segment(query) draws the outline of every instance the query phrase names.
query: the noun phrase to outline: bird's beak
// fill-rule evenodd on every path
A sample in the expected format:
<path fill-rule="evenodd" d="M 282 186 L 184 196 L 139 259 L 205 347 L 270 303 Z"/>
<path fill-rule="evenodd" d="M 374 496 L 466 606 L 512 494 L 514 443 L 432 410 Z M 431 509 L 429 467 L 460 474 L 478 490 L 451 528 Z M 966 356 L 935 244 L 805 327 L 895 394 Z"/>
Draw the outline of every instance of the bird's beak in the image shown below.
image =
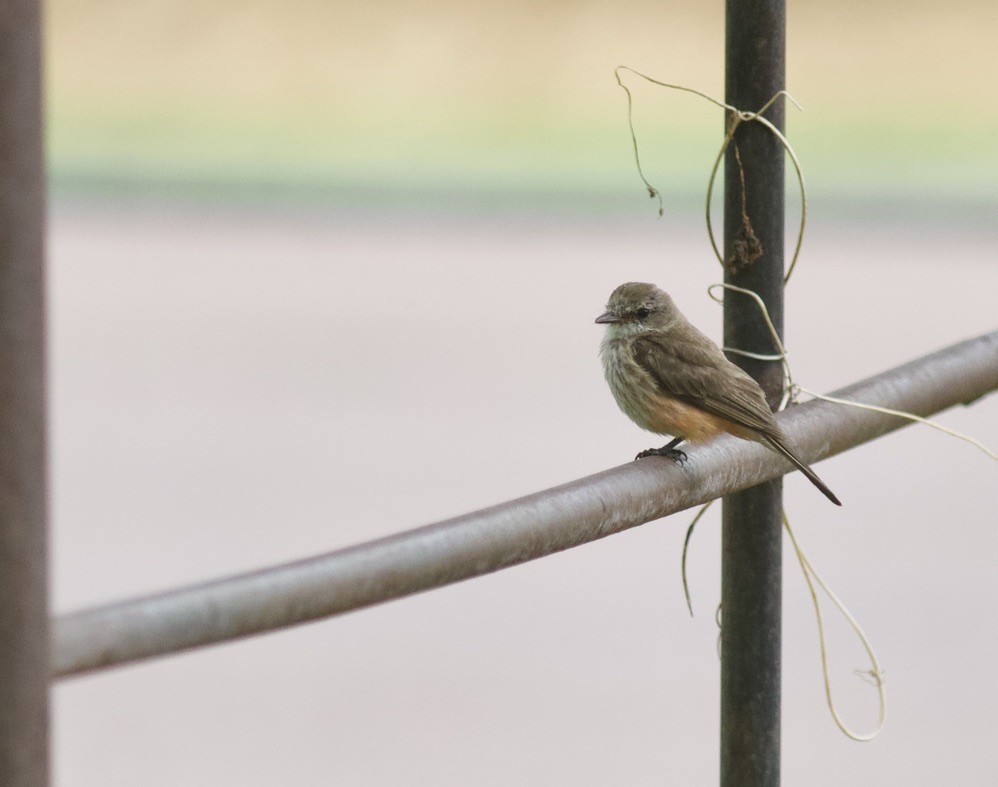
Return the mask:
<path fill-rule="evenodd" d="M 611 311 L 608 311 L 596 318 L 595 323 L 600 324 L 616 323 L 620 321 L 620 319 L 616 314 Z"/>

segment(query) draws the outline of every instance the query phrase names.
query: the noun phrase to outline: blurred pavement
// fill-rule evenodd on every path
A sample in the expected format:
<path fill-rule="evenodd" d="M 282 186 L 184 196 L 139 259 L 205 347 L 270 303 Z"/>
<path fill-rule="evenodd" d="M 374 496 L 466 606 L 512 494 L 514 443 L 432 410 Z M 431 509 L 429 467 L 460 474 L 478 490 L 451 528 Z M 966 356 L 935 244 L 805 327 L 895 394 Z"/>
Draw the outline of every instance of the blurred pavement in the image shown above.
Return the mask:
<path fill-rule="evenodd" d="M 58 612 L 331 550 L 545 488 L 625 461 L 654 442 L 617 411 L 601 375 L 594 321 L 613 286 L 627 279 L 659 282 L 709 335 L 719 337 L 721 312 L 703 291 L 721 276 L 698 218 L 642 212 L 631 218 L 421 214 L 393 208 L 348 216 L 315 208 L 207 208 L 173 203 L 58 202 L 51 224 L 51 294 L 54 606 Z M 690 515 L 682 514 L 531 564 L 331 621 L 58 684 L 55 693 L 55 780 L 66 787 L 101 785 L 709 785 L 717 782 L 718 672 L 714 611 L 719 595 L 718 514 L 703 520 L 690 551 L 695 620 L 686 614 L 679 577 L 680 546 Z M 846 504 L 837 510 L 796 474 L 786 481 L 788 512 L 814 564 L 864 625 L 885 667 L 889 702 L 886 731 L 870 745 L 848 742 L 835 728 L 824 705 L 814 623 L 805 586 L 787 548 L 785 604 L 784 780 L 787 785 L 998 784 L 993 712 L 998 703 L 998 634 L 991 622 L 998 597 L 995 464 L 969 445 L 919 426 L 820 464 L 819 472 Z M 826 392 L 996 326 L 998 230 L 870 219 L 861 224 L 813 222 L 788 295 L 787 334 L 796 379 Z M 830 627 L 835 685 L 845 718 L 863 730 L 875 720 L 875 692 L 851 673 L 867 664 L 838 619 Z M 998 399 L 992 397 L 938 419 L 998 447 Z"/>

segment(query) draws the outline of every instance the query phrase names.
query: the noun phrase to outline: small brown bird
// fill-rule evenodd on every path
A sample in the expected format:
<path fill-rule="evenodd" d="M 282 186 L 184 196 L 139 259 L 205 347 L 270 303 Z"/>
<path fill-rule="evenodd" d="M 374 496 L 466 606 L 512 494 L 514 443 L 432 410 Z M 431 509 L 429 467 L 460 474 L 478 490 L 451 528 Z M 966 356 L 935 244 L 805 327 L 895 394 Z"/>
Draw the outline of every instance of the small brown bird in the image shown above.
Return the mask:
<path fill-rule="evenodd" d="M 686 455 L 675 448 L 681 441 L 702 442 L 724 433 L 762 443 L 787 458 L 832 502 L 841 506 L 840 501 L 798 455 L 773 416 L 760 386 L 744 370 L 727 360 L 720 348 L 684 318 L 669 295 L 651 284 L 631 282 L 620 285 L 611 295 L 605 312 L 594 322 L 608 326 L 600 351 L 607 382 L 621 410 L 641 428 L 659 434 L 672 435 L 675 439 L 661 448 L 642 451 L 636 458 L 658 455 L 684 460 Z"/>

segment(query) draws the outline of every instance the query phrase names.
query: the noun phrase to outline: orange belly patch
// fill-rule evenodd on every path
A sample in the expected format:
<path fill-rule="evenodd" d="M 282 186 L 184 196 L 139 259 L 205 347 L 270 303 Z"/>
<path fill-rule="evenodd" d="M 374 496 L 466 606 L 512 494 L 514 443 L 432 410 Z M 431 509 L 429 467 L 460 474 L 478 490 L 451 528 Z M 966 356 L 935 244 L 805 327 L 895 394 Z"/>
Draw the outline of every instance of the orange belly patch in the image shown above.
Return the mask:
<path fill-rule="evenodd" d="M 742 438 L 751 439 L 755 436 L 746 428 L 732 422 L 676 400 L 655 396 L 652 401 L 652 406 L 649 410 L 648 426 L 651 431 L 683 438 L 691 442 L 704 442 L 723 433 L 729 433 Z"/>

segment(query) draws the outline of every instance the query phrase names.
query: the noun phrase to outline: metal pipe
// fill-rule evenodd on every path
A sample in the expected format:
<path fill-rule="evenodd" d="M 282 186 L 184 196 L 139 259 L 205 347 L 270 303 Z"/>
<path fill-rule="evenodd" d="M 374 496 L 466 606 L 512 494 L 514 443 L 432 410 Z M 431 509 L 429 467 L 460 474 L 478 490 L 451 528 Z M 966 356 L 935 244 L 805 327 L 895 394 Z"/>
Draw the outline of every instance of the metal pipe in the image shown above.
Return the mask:
<path fill-rule="evenodd" d="M 722 787 L 779 785 L 780 776 L 781 627 L 782 595 L 782 478 L 775 479 L 725 497 L 722 510 L 720 780 Z M 781 338 L 783 334 L 784 152 L 776 137 L 758 122 L 740 123 L 725 156 L 725 281 L 760 295 Z M 726 0 L 726 103 L 751 112 L 764 106 L 785 84 L 785 0 Z M 727 290 L 724 302 L 724 346 L 762 354 L 778 352 L 753 300 Z M 783 391 L 781 363 L 733 355 L 729 357 L 759 382 L 773 407 L 778 403 Z M 784 125 L 784 103 L 778 100 L 765 115 L 782 132 Z"/>
<path fill-rule="evenodd" d="M 688 461 L 681 466 L 661 457 L 631 463 L 490 508 L 331 553 L 184 588 L 64 615 L 53 621 L 54 676 L 68 676 L 252 635 L 340 614 L 484 574 L 586 543 L 782 475 L 792 468 L 776 454 L 754 443 L 723 437 L 708 444 L 687 448 Z M 959 403 L 969 403 L 998 388 L 998 331 L 964 342 L 843 389 L 835 395 L 926 416 Z M 779 419 L 809 462 L 831 456 L 910 423 L 898 417 L 817 401 L 781 412 Z M 848 506 L 849 493 L 840 491 Z"/>
<path fill-rule="evenodd" d="M 0 12 L 0 784 L 9 787 L 46 784 L 48 779 L 48 639 L 46 577 L 46 485 L 43 257 L 45 204 L 42 136 L 40 3 L 36 0 L 6 0 Z"/>

